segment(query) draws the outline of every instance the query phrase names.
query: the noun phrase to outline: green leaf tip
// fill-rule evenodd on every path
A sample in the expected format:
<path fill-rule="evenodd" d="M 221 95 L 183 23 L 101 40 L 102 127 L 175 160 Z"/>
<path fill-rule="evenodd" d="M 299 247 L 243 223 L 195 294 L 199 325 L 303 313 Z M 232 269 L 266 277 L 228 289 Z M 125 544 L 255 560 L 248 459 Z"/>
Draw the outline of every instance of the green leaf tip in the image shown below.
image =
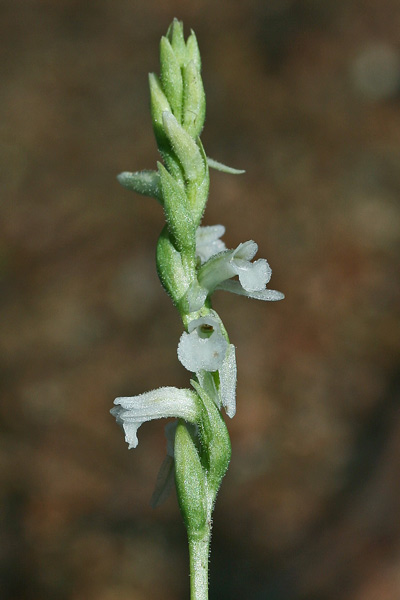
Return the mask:
<path fill-rule="evenodd" d="M 122 172 L 117 177 L 118 182 L 127 189 L 134 191 L 139 194 L 157 199 L 162 205 L 163 199 L 160 184 L 160 176 L 156 171 L 148 170 L 142 170 L 144 171 L 132 172 Z"/>
<path fill-rule="evenodd" d="M 241 169 L 237 169 L 224 165 L 224 164 L 217 161 L 208 157 L 207 158 L 207 162 L 209 166 L 210 167 L 214 169 L 225 173 L 232 174 L 243 174 L 247 171 Z"/>

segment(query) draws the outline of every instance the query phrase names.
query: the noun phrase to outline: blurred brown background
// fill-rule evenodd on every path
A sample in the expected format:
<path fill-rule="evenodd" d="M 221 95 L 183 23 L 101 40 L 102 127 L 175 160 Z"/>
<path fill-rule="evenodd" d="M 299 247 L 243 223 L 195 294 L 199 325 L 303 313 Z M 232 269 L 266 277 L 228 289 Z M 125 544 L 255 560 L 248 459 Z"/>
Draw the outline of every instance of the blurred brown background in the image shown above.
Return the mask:
<path fill-rule="evenodd" d="M 188 374 L 177 361 L 176 348 L 181 331 L 180 321 L 157 279 L 153 251 L 164 220 L 160 205 L 118 187 L 115 177 L 119 171 L 154 167 L 157 155 L 148 108 L 147 72 L 158 71 L 158 42 L 175 15 L 196 31 L 202 52 L 208 111 L 203 140 L 209 156 L 248 171 L 241 178 L 213 172 L 205 224 L 225 223 L 228 247 L 253 238 L 273 267 L 272 287 L 286 293 L 285 302 L 268 304 L 220 293 L 214 301 L 238 349 L 238 414 L 230 423 L 234 456 L 216 505 L 211 568 L 211 600 L 396 600 L 400 598 L 400 536 L 399 289 L 398 270 L 400 170 L 400 5 L 398 0 L 141 1 L 133 0 L 4 0 L 0 3 L 1 89 L 1 176 L 2 180 L 0 260 L 1 311 L 0 500 L 0 597 L 9 600 L 168 600 L 188 598 L 188 563 L 185 533 L 174 496 L 154 512 L 148 505 L 157 472 L 166 450 L 162 422 L 151 423 L 140 428 L 138 449 L 129 451 L 109 411 L 115 396 L 136 394 L 162 385 L 187 386 Z"/>

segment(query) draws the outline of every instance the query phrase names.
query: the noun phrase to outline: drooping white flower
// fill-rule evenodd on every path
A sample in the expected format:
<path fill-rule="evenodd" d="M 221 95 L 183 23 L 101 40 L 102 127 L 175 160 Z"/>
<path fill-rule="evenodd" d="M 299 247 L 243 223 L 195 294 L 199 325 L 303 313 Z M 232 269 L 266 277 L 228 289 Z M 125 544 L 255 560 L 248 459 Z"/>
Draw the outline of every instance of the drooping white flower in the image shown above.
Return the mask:
<path fill-rule="evenodd" d="M 257 244 L 253 241 L 248 241 L 240 244 L 235 250 L 227 250 L 211 256 L 200 268 L 198 272 L 198 280 L 191 285 L 187 293 L 187 302 L 191 311 L 199 310 L 203 305 L 207 296 L 217 289 L 221 289 L 252 298 L 263 300 L 276 301 L 284 298 L 283 294 L 274 290 L 267 290 L 266 285 L 270 280 L 272 271 L 268 263 L 264 258 L 251 262 L 258 250 Z M 238 276 L 239 281 L 230 281 L 234 276 Z"/>
<path fill-rule="evenodd" d="M 208 315 L 192 321 L 188 327 L 188 333 L 184 332 L 181 337 L 178 347 L 178 358 L 185 368 L 196 374 L 200 384 L 219 407 L 224 406 L 228 416 L 233 417 L 236 411 L 236 365 L 235 348 L 233 344 L 229 344 L 223 333 L 222 324 L 216 312 L 211 310 Z M 218 371 L 219 384 L 218 388 L 212 373 Z"/>
<path fill-rule="evenodd" d="M 116 419 L 117 423 L 123 427 L 125 434 L 125 440 L 129 445 L 129 449 L 137 447 L 138 442 L 137 435 L 137 431 L 141 424 L 147 421 L 155 419 L 171 417 L 183 418 L 185 420 L 192 423 L 196 423 L 199 418 L 200 412 L 197 395 L 192 391 L 188 389 L 180 389 L 173 387 L 163 387 L 132 397 L 122 397 L 118 398 L 114 401 L 115 407 L 111 409 L 111 413 Z"/>
<path fill-rule="evenodd" d="M 198 226 L 196 233 L 196 254 L 200 259 L 203 265 L 209 258 L 227 249 L 226 248 L 225 243 L 219 239 L 225 232 L 225 227 L 222 225 L 216 225 L 212 226 Z"/>

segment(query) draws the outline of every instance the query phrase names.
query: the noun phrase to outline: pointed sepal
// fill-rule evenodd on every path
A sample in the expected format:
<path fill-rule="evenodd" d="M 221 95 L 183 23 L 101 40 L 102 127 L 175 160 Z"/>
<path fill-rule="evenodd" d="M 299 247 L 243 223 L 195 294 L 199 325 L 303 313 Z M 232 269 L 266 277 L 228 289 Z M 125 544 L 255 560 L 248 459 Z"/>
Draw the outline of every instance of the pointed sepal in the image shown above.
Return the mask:
<path fill-rule="evenodd" d="M 122 172 L 117 177 L 118 182 L 127 189 L 134 191 L 139 194 L 157 199 L 163 205 L 163 201 L 159 175 L 156 171 L 148 170 L 142 170 L 144 171 L 132 172 Z"/>
<path fill-rule="evenodd" d="M 183 22 L 175 18 L 171 24 L 168 29 L 166 36 L 170 42 L 176 56 L 181 66 L 185 65 L 187 52 L 184 37 Z"/>
<path fill-rule="evenodd" d="M 206 107 L 206 102 L 203 84 L 200 72 L 194 61 L 190 61 L 183 69 L 183 117 L 182 121 L 184 129 L 188 132 L 191 137 L 195 139 L 199 136 L 204 126 Z"/>
<path fill-rule="evenodd" d="M 199 48 L 195 32 L 191 29 L 191 33 L 188 38 L 186 43 L 187 55 L 187 62 L 193 61 L 196 67 L 199 72 L 201 71 L 201 57 Z"/>
<path fill-rule="evenodd" d="M 163 126 L 165 133 L 170 142 L 172 147 L 182 166 L 186 180 L 200 183 L 204 177 L 205 169 L 204 161 L 198 146 L 193 139 L 178 122 L 172 113 L 167 110 L 162 113 Z"/>
<path fill-rule="evenodd" d="M 183 89 L 183 83 L 181 67 L 180 63 L 167 37 L 162 37 L 160 45 L 160 56 L 161 80 L 163 89 L 172 109 L 173 114 L 179 122 L 181 121 Z"/>
<path fill-rule="evenodd" d="M 211 157 L 207 157 L 208 166 L 214 169 L 225 173 L 232 174 L 244 174 L 246 170 L 237 169 L 227 166 L 222 163 L 210 158 Z"/>

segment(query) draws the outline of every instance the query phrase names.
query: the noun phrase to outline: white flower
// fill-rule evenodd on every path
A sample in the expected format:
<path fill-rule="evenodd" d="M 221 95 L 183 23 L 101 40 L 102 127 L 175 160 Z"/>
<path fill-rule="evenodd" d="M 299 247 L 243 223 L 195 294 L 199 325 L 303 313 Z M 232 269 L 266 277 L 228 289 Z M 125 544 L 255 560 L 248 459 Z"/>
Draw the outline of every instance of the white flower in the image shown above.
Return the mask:
<path fill-rule="evenodd" d="M 188 333 L 184 332 L 180 339 L 178 347 L 178 358 L 185 368 L 192 372 L 196 372 L 200 370 L 211 371 L 218 371 L 222 365 L 228 347 L 228 343 L 222 332 L 220 321 L 216 317 L 215 311 L 211 311 L 207 316 L 201 317 L 190 322 L 188 326 Z"/>
<path fill-rule="evenodd" d="M 111 409 L 111 413 L 116 419 L 117 423 L 123 427 L 125 434 L 125 440 L 129 445 L 129 449 L 134 448 L 138 445 L 137 431 L 141 424 L 147 421 L 160 418 L 174 417 L 181 418 L 192 423 L 196 423 L 200 416 L 200 412 L 197 395 L 193 391 L 186 389 L 180 389 L 172 387 L 164 387 L 132 397 L 122 397 L 118 398 L 114 401 L 115 407 Z"/>
<path fill-rule="evenodd" d="M 251 262 L 258 250 L 257 244 L 253 241 L 248 241 L 240 244 L 235 250 L 227 250 L 211 256 L 200 268 L 198 272 L 198 281 L 191 285 L 187 293 L 187 300 L 190 311 L 194 312 L 202 307 L 207 297 L 217 289 L 221 289 L 256 299 L 272 301 L 283 299 L 284 295 L 280 292 L 267 289 L 266 286 L 270 279 L 272 271 L 268 263 L 264 258 Z M 234 276 L 238 276 L 239 281 L 230 281 Z"/>
<path fill-rule="evenodd" d="M 181 337 L 178 347 L 178 358 L 185 368 L 197 375 L 200 384 L 219 407 L 224 406 L 228 416 L 233 417 L 236 411 L 236 365 L 235 348 L 233 344 L 229 344 L 223 333 L 222 324 L 216 312 L 211 310 L 208 315 L 191 321 L 188 327 L 188 333 L 184 332 Z M 218 390 L 211 372 L 218 371 L 219 379 L 219 388 Z"/>
<path fill-rule="evenodd" d="M 219 239 L 225 232 L 225 227 L 222 225 L 216 225 L 212 226 L 198 226 L 196 233 L 196 254 L 200 259 L 202 264 L 203 264 L 214 255 L 226 250 L 225 243 Z"/>

